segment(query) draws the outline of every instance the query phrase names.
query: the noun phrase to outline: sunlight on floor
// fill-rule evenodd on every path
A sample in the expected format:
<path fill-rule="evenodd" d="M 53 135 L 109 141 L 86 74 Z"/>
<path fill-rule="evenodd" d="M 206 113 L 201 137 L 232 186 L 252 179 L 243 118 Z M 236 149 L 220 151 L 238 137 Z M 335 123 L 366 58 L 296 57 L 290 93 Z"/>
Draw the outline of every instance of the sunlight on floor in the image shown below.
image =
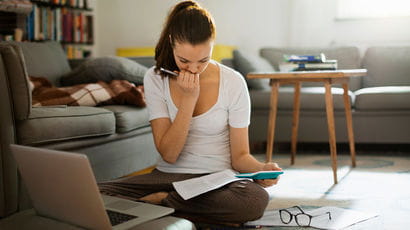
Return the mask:
<path fill-rule="evenodd" d="M 284 208 L 299 205 L 310 207 L 333 206 L 352 209 L 367 212 L 373 212 L 379 214 L 379 217 L 366 224 L 370 224 L 372 228 L 358 228 L 360 229 L 403 229 L 403 226 L 410 226 L 410 220 L 408 217 L 410 213 L 410 157 L 362 156 L 357 156 L 357 167 L 352 169 L 349 155 L 341 156 L 338 160 L 338 184 L 333 184 L 333 174 L 331 169 L 329 156 L 321 155 L 297 156 L 295 165 L 289 165 L 289 155 L 286 156 L 276 156 L 276 159 L 282 167 L 285 173 L 281 177 L 279 183 L 275 186 L 268 188 L 267 190 L 271 198 L 268 209 Z"/>

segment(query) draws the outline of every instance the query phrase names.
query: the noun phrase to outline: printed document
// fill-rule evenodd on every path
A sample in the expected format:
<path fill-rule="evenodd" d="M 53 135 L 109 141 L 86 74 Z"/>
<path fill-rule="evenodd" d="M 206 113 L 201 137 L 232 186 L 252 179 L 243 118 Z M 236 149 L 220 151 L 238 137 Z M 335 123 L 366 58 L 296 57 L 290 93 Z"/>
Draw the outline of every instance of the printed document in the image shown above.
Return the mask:
<path fill-rule="evenodd" d="M 322 229 L 336 230 L 345 228 L 352 225 L 369 219 L 379 215 L 372 213 L 366 213 L 358 211 L 347 209 L 340 208 L 336 207 L 327 206 L 321 208 L 306 210 L 305 212 L 313 216 L 320 215 L 317 217 L 313 217 L 310 226 L 315 228 Z M 252 221 L 245 223 L 245 225 L 252 226 L 298 226 L 294 218 L 292 220 L 289 224 L 285 224 L 281 221 L 278 208 L 275 210 L 269 210 L 265 211 L 264 215 L 258 220 Z M 329 211 L 331 214 L 331 219 L 330 221 L 327 215 L 321 215 Z"/>
<path fill-rule="evenodd" d="M 233 170 L 229 169 L 223 171 L 196 178 L 175 182 L 172 184 L 180 196 L 185 200 L 192 198 L 199 195 L 207 192 L 221 187 L 225 185 L 234 181 L 245 180 L 242 178 L 238 178 L 235 176 L 236 174 Z"/>

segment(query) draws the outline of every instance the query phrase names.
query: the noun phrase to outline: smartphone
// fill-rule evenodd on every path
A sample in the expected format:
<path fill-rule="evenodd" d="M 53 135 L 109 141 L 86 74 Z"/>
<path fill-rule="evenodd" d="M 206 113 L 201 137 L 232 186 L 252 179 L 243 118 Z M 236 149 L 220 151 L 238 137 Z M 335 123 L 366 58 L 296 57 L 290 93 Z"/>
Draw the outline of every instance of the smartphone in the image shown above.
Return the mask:
<path fill-rule="evenodd" d="M 280 175 L 284 173 L 283 171 L 258 171 L 260 172 L 250 173 L 245 173 L 237 174 L 236 177 L 241 178 L 259 179 L 275 179 Z"/>
<path fill-rule="evenodd" d="M 160 66 L 160 71 L 167 73 L 174 76 L 178 76 L 178 74 L 174 72 L 161 67 Z"/>

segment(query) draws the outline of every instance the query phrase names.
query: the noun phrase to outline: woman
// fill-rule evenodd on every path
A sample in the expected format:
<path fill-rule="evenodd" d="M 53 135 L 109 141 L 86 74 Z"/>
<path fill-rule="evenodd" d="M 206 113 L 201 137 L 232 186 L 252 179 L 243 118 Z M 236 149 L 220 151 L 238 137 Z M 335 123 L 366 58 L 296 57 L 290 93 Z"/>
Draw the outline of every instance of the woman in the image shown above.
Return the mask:
<path fill-rule="evenodd" d="M 177 4 L 170 12 L 155 51 L 156 65 L 147 71 L 144 80 L 145 93 L 155 145 L 161 156 L 156 168 L 152 173 L 100 184 L 101 191 L 106 194 L 116 195 L 174 208 L 177 212 L 206 219 L 215 222 L 243 223 L 261 217 L 268 203 L 268 194 L 263 188 L 277 183 L 277 180 L 260 180 L 253 182 L 233 182 L 221 188 L 184 201 L 172 187 L 172 182 L 188 179 L 227 169 L 232 169 L 241 173 L 265 170 L 282 170 L 274 163 L 260 163 L 249 153 L 248 128 L 250 121 L 250 101 L 246 84 L 242 76 L 232 69 L 211 60 L 212 50 L 215 37 L 215 27 L 213 19 L 208 12 L 193 1 L 185 1 Z M 159 71 L 161 67 L 174 71 L 178 76 Z"/>

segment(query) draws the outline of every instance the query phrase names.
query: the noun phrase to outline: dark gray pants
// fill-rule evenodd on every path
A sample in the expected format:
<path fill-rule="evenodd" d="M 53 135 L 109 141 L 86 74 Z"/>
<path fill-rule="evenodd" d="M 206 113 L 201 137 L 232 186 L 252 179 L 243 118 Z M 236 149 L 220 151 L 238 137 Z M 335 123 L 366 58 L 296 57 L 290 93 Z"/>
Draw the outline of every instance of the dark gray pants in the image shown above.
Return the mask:
<path fill-rule="evenodd" d="M 117 196 L 128 199 L 135 200 L 152 193 L 161 192 L 167 192 L 170 194 L 162 201 L 163 205 L 174 208 L 179 216 L 184 216 L 184 213 L 190 216 L 208 220 L 211 222 L 241 223 L 257 219 L 261 217 L 268 203 L 269 198 L 267 192 L 259 185 L 250 181 L 235 181 L 220 188 L 187 200 L 185 200 L 177 193 L 172 185 L 172 182 L 184 180 L 206 175 L 207 174 L 192 174 L 166 173 L 155 169 L 152 173 L 129 177 L 107 182 L 99 183 L 100 190 L 103 194 Z"/>

